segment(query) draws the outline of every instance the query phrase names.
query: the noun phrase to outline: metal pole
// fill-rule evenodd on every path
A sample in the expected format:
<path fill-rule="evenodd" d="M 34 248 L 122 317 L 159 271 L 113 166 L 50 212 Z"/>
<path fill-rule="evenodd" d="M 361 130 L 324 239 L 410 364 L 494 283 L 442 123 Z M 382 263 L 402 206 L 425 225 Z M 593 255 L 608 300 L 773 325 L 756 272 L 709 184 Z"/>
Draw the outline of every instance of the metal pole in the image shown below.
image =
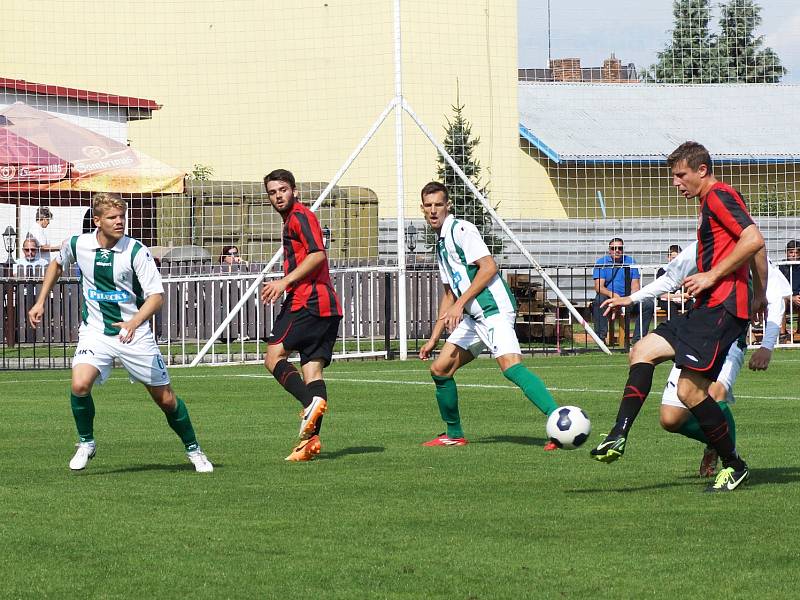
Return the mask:
<path fill-rule="evenodd" d="M 604 353 L 611 354 L 604 341 L 600 339 L 596 333 L 575 308 L 563 293 L 542 268 L 504 221 L 500 219 L 495 211 L 477 188 L 439 142 L 407 103 L 403 101 L 404 109 L 442 156 L 464 182 L 476 198 L 478 198 L 486 210 L 511 240 L 533 267 L 542 277 L 545 282 L 570 311 L 573 316 L 583 327 Z"/>
<path fill-rule="evenodd" d="M 548 53 L 548 68 L 551 68 L 551 63 L 552 59 L 551 52 L 551 11 L 550 0 L 547 0 L 547 31 Z"/>
<path fill-rule="evenodd" d="M 239 301 L 219 326 L 194 359 L 189 366 L 196 366 L 202 359 L 243 306 L 257 290 L 275 263 L 281 258 L 283 249 L 279 248 Z M 312 212 L 316 210 L 343 176 L 373 136 L 383 122 L 395 107 L 397 101 L 393 99 L 379 116 L 351 154 L 311 207 Z"/>
<path fill-rule="evenodd" d="M 5 265 L 6 275 L 8 279 L 4 285 L 5 289 L 5 305 L 6 303 L 5 325 L 4 329 L 6 344 L 8 348 L 14 348 L 16 344 L 16 326 L 14 296 L 14 284 L 12 280 L 14 273 L 14 265 L 11 261 L 11 255 L 9 252 L 9 262 Z"/>
<path fill-rule="evenodd" d="M 394 41 L 395 81 L 395 122 L 397 197 L 397 229 L 398 283 L 398 321 L 399 355 L 401 360 L 407 360 L 406 288 L 406 271 L 404 205 L 403 139 L 403 111 L 401 21 L 400 0 L 394 0 Z"/>
<path fill-rule="evenodd" d="M 387 359 L 392 359 L 394 356 L 391 347 L 392 312 L 392 296 L 391 273 L 385 273 L 384 286 L 384 325 L 385 329 L 384 334 L 384 340 Z"/>

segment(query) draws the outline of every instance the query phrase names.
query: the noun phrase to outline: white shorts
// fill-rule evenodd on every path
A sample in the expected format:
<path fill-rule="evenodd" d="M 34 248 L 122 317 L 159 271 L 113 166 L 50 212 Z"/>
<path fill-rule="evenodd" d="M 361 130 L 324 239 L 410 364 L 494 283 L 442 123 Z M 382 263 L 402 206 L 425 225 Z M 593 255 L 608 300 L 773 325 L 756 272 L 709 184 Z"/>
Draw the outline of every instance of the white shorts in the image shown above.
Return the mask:
<path fill-rule="evenodd" d="M 144 332 L 137 332 L 133 341 L 127 344 L 120 343 L 119 336 L 108 336 L 92 331 L 80 331 L 79 342 L 72 363 L 73 368 L 79 364 L 88 364 L 94 366 L 100 372 L 99 383 L 104 383 L 110 374 L 114 359 L 118 359 L 129 374 L 131 381 L 137 381 L 150 386 L 164 386 L 171 382 L 163 358 L 150 330 Z"/>
<path fill-rule="evenodd" d="M 469 351 L 476 357 L 483 351 L 487 349 L 491 352 L 492 357 L 496 358 L 508 354 L 522 354 L 515 331 L 516 313 L 499 313 L 477 320 L 466 314 L 453 333 L 448 337 L 447 341 L 461 348 Z"/>
<path fill-rule="evenodd" d="M 716 381 L 723 385 L 727 392 L 725 401 L 732 405 L 735 401 L 732 388 L 744 363 L 744 350 L 740 348 L 737 341 L 731 345 L 720 373 Z M 686 408 L 684 404 L 679 400 L 677 393 L 677 385 L 681 370 L 673 366 L 664 389 L 662 397 L 662 404 L 682 408 Z"/>

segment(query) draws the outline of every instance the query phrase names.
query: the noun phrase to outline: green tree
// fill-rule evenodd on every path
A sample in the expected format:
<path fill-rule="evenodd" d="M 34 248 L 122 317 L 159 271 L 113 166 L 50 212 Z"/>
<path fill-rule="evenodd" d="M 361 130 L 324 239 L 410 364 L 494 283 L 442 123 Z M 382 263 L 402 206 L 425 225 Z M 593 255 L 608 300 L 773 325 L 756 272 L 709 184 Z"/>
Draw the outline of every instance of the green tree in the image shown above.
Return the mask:
<path fill-rule="evenodd" d="M 714 55 L 713 42 L 709 28 L 711 13 L 710 0 L 674 0 L 673 5 L 674 27 L 671 40 L 662 51 L 657 54 L 657 62 L 649 68 L 645 76 L 648 81 L 663 83 L 707 83 L 711 82 L 716 60 Z"/>
<path fill-rule="evenodd" d="M 210 180 L 210 179 L 214 172 L 213 168 L 207 165 L 196 163 L 193 167 L 192 171 L 188 174 L 187 178 L 190 180 L 205 181 Z"/>
<path fill-rule="evenodd" d="M 757 217 L 796 217 L 800 212 L 797 201 L 793 197 L 793 195 L 788 193 L 784 190 L 780 191 L 777 185 L 765 184 L 760 185 L 756 194 L 749 200 L 748 205 L 749 210 L 752 216 Z"/>
<path fill-rule="evenodd" d="M 777 83 L 786 72 L 777 55 L 770 47 L 763 47 L 763 36 L 756 36 L 755 31 L 761 23 L 760 6 L 752 0 L 731 0 L 720 5 L 719 33 L 712 33 L 709 28 L 711 13 L 710 0 L 675 0 L 673 4 L 674 26 L 672 38 L 663 51 L 658 53 L 656 63 L 649 68 L 645 75 L 645 80 L 662 83 Z"/>
<path fill-rule="evenodd" d="M 720 81 L 742 83 L 777 83 L 786 72 L 777 54 L 769 47 L 764 48 L 764 36 L 756 36 L 755 31 L 762 22 L 760 14 L 761 7 L 752 0 L 731 0 L 726 4 L 721 4 L 721 15 L 719 20 L 720 32 L 716 39 L 716 49 L 719 63 Z"/>
<path fill-rule="evenodd" d="M 502 250 L 502 240 L 493 233 L 493 220 L 481 201 L 473 194 L 466 184 L 445 159 L 439 154 L 437 161 L 437 179 L 447 187 L 452 206 L 452 212 L 456 217 L 472 222 L 478 229 L 493 256 Z M 488 199 L 488 184 L 481 184 L 481 174 L 482 168 L 480 162 L 475 156 L 476 149 L 480 142 L 480 138 L 472 135 L 472 125 L 464 115 L 464 105 L 457 100 L 453 108 L 453 119 L 446 118 L 444 148 L 454 161 L 484 197 Z M 436 242 L 433 232 L 429 231 L 426 240 L 430 247 Z"/>

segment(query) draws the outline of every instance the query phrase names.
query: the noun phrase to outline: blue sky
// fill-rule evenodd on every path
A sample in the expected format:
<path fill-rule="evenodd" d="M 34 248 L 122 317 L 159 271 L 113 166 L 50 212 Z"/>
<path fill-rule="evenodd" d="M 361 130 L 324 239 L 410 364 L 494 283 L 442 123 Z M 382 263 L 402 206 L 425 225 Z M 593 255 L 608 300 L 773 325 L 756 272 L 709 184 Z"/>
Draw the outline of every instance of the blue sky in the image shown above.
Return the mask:
<path fill-rule="evenodd" d="M 605 58 L 612 52 L 625 63 L 634 62 L 640 71 L 652 64 L 656 58 L 656 53 L 666 45 L 672 28 L 672 0 L 550 0 L 552 57 L 580 57 L 583 66 L 600 66 Z M 760 0 L 762 23 L 758 31 L 765 39 L 765 44 L 776 51 L 789 72 L 782 82 L 789 83 L 800 83 L 800 2 L 796 0 Z M 547 0 L 519 0 L 518 12 L 519 67 L 547 67 Z M 711 26 L 715 30 L 719 12 L 716 0 Z"/>

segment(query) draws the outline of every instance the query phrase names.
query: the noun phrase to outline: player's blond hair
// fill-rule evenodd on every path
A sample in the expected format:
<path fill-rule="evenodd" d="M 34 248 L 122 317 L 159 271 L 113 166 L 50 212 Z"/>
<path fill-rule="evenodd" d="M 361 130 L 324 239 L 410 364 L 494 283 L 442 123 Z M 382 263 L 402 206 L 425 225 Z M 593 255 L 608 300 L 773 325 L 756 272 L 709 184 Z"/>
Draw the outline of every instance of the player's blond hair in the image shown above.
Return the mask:
<path fill-rule="evenodd" d="M 102 192 L 92 195 L 92 214 L 96 217 L 100 217 L 108 210 L 113 208 L 122 209 L 123 211 L 127 211 L 127 203 L 123 200 L 119 194 L 106 192 Z"/>

